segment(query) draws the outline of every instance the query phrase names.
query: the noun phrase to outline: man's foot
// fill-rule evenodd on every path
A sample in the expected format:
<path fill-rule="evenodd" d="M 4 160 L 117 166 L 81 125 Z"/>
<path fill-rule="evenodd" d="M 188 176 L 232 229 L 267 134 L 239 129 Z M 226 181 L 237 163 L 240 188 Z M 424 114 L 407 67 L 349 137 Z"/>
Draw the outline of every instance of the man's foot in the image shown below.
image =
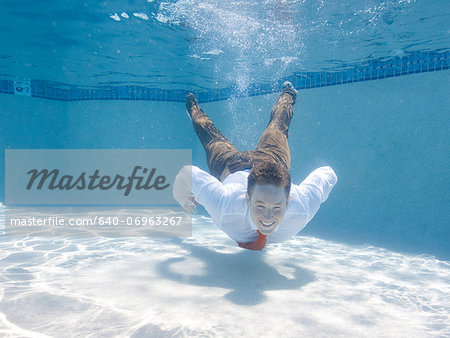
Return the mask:
<path fill-rule="evenodd" d="M 190 92 L 189 92 L 186 97 L 186 110 L 190 119 L 192 120 L 192 115 L 194 112 L 195 111 L 200 111 L 197 100 L 194 94 Z"/>
<path fill-rule="evenodd" d="M 292 103 L 295 104 L 295 103 L 298 92 L 297 91 L 292 84 L 288 81 L 287 81 L 282 84 L 282 95 L 284 95 L 286 93 L 290 94 L 292 97 L 294 102 Z"/>

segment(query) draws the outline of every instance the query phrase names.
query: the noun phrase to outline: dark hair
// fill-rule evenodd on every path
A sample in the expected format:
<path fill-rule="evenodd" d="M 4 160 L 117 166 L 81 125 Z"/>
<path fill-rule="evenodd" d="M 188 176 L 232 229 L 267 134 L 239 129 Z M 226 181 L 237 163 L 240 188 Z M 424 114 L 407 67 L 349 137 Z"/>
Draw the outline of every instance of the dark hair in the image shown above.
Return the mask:
<path fill-rule="evenodd" d="M 291 180 L 289 172 L 285 165 L 275 163 L 267 162 L 259 162 L 255 163 L 250 172 L 248 179 L 247 191 L 250 197 L 255 184 L 269 184 L 285 188 L 285 192 L 287 197 L 289 196 L 291 185 Z"/>

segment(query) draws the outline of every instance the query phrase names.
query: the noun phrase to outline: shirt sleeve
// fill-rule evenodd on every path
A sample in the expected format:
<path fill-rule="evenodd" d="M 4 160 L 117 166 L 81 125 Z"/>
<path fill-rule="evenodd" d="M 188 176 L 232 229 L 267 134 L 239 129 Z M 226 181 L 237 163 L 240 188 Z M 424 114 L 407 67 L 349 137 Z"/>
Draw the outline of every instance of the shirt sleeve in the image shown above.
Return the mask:
<path fill-rule="evenodd" d="M 215 177 L 195 166 L 191 166 L 189 165 L 182 168 L 176 178 L 174 184 L 174 198 L 176 196 L 177 201 L 183 201 L 187 193 L 186 187 L 191 189 L 196 201 L 204 206 L 213 219 L 219 221 L 222 217 L 222 210 L 224 206 L 224 200 L 228 194 L 225 186 Z M 191 179 L 191 184 L 187 184 L 186 181 Z M 178 187 L 185 187 L 183 189 Z"/>
<path fill-rule="evenodd" d="M 321 204 L 326 201 L 332 189 L 337 182 L 337 176 L 331 167 L 325 166 L 326 167 L 321 167 L 313 171 L 299 186 L 298 192 L 303 196 L 299 196 L 304 202 L 308 211 L 307 222 L 311 220 L 317 212 Z"/>

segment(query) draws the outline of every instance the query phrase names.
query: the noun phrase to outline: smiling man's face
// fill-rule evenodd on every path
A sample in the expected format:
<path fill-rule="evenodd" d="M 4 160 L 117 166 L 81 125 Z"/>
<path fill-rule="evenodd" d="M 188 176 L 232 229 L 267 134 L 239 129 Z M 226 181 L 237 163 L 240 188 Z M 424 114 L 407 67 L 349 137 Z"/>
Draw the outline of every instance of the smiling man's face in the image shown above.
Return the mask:
<path fill-rule="evenodd" d="M 286 196 L 285 188 L 270 184 L 255 184 L 251 196 L 246 193 L 247 204 L 250 210 L 250 217 L 263 235 L 268 235 L 276 229 L 282 221 L 288 206 L 289 201 L 289 197 Z"/>

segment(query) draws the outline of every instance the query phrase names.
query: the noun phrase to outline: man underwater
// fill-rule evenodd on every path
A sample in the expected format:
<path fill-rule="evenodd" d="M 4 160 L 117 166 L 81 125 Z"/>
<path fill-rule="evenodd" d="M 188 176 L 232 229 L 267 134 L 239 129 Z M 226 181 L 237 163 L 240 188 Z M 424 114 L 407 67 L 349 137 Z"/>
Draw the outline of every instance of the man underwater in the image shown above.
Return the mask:
<path fill-rule="evenodd" d="M 194 95 L 190 92 L 186 98 L 186 110 L 192 121 L 194 129 L 205 150 L 210 174 L 194 166 L 184 166 L 177 175 L 173 188 L 173 196 L 187 212 L 195 212 L 198 203 L 204 206 L 212 218 L 213 222 L 242 248 L 253 250 L 262 250 L 267 243 L 284 242 L 304 228 L 317 212 L 321 203 L 325 202 L 337 181 L 337 177 L 332 168 L 327 166 L 316 169 L 299 185 L 292 184 L 289 172 L 290 164 L 290 153 L 287 139 L 289 126 L 293 113 L 293 107 L 298 93 L 289 81 L 282 84 L 282 91 L 272 109 L 269 123 L 258 142 L 256 149 L 252 151 L 238 151 L 230 141 L 226 139 L 200 107 Z"/>

